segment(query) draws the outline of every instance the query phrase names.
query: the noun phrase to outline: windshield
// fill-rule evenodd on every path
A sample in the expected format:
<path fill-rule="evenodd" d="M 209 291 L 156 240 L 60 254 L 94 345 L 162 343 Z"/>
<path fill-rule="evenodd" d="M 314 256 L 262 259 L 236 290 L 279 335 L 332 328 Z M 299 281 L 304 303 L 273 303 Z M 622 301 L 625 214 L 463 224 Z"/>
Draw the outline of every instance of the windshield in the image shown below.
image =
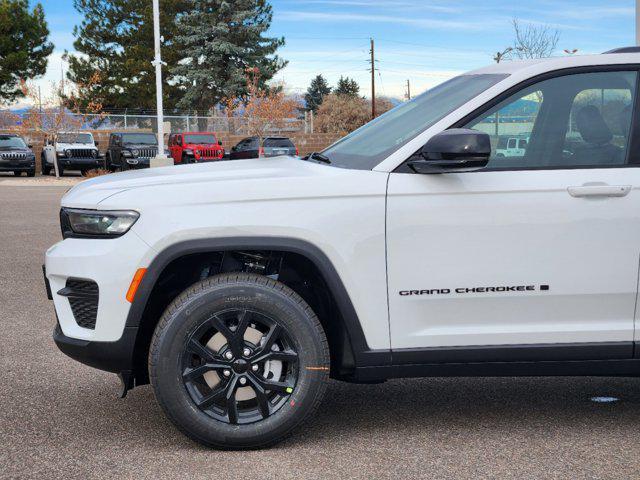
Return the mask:
<path fill-rule="evenodd" d="M 138 134 L 124 134 L 122 137 L 122 142 L 125 144 L 142 144 L 157 145 L 157 140 L 155 134 L 136 133 Z"/>
<path fill-rule="evenodd" d="M 78 134 L 72 133 L 63 133 L 58 135 L 57 140 L 58 143 L 70 143 L 89 144 L 93 144 L 93 138 L 91 134 L 79 133 Z"/>
<path fill-rule="evenodd" d="M 389 155 L 450 113 L 464 104 L 477 95 L 504 79 L 508 75 L 498 74 L 484 74 L 480 75 L 462 75 L 449 80 L 431 89 L 409 101 L 389 111 L 343 138 L 322 152 L 335 166 L 357 169 L 372 169 Z"/>
<path fill-rule="evenodd" d="M 218 139 L 212 134 L 185 134 L 184 139 L 186 144 L 216 144 Z"/>
<path fill-rule="evenodd" d="M 26 148 L 26 145 L 22 138 L 14 136 L 0 135 L 0 148 Z"/>

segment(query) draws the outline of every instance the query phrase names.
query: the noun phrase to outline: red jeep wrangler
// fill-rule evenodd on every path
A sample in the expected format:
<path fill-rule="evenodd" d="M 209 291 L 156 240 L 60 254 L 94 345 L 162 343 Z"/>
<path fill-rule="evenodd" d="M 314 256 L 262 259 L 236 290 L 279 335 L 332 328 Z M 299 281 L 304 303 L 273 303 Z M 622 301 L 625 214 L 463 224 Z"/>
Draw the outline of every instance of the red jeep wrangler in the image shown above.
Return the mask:
<path fill-rule="evenodd" d="M 221 160 L 224 156 L 224 149 L 221 142 L 217 140 L 216 134 L 212 132 L 184 132 L 171 134 L 168 141 L 168 146 L 175 164 L 188 163 L 195 163 L 208 161 Z"/>

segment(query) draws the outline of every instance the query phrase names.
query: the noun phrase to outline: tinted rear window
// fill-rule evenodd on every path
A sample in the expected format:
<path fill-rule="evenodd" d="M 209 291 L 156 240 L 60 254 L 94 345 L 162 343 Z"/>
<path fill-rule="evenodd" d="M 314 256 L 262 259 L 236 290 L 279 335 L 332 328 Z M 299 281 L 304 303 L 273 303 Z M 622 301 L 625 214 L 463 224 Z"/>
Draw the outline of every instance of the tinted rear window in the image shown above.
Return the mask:
<path fill-rule="evenodd" d="M 263 146 L 265 147 L 288 148 L 295 148 L 291 140 L 287 138 L 265 138 Z"/>

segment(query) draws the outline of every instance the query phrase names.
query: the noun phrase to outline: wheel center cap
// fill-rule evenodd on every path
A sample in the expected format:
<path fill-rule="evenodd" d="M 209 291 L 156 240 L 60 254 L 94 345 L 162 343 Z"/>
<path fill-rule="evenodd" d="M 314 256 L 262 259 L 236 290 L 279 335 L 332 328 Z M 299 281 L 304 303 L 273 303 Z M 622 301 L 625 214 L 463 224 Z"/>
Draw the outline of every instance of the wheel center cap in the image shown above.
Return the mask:
<path fill-rule="evenodd" d="M 242 359 L 237 359 L 239 360 L 234 361 L 232 365 L 234 372 L 240 374 L 245 373 L 248 369 L 249 364 L 246 360 Z"/>

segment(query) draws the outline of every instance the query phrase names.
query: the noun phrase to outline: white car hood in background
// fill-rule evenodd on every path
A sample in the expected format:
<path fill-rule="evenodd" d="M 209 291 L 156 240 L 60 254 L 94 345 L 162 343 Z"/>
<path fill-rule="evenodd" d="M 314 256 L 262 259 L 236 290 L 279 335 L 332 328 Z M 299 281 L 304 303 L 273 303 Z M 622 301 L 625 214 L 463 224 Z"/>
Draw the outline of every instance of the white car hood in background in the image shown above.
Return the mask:
<path fill-rule="evenodd" d="M 59 151 L 63 151 L 69 149 L 97 149 L 97 148 L 94 144 L 78 143 L 62 143 L 58 142 L 57 144 L 56 142 L 56 150 Z"/>
<path fill-rule="evenodd" d="M 232 182 L 238 186 L 238 195 L 247 195 L 255 185 L 269 179 L 276 180 L 290 179 L 294 183 L 296 178 L 318 176 L 339 170 L 346 172 L 345 170 L 301 160 L 297 158 L 281 156 L 277 157 L 247 160 L 223 161 L 165 167 L 130 171 L 106 175 L 83 181 L 69 190 L 62 200 L 62 205 L 66 207 L 97 209 L 113 208 L 111 200 L 104 206 L 104 201 L 122 192 L 128 192 L 127 198 L 136 194 L 135 190 L 150 188 L 154 190 L 153 195 L 160 204 L 167 201 L 166 195 L 172 196 L 187 187 L 192 191 L 202 188 L 212 191 L 222 190 L 222 185 Z M 185 199 L 177 198 L 170 198 L 176 205 Z M 137 205 L 122 205 L 117 208 L 133 208 Z"/>

